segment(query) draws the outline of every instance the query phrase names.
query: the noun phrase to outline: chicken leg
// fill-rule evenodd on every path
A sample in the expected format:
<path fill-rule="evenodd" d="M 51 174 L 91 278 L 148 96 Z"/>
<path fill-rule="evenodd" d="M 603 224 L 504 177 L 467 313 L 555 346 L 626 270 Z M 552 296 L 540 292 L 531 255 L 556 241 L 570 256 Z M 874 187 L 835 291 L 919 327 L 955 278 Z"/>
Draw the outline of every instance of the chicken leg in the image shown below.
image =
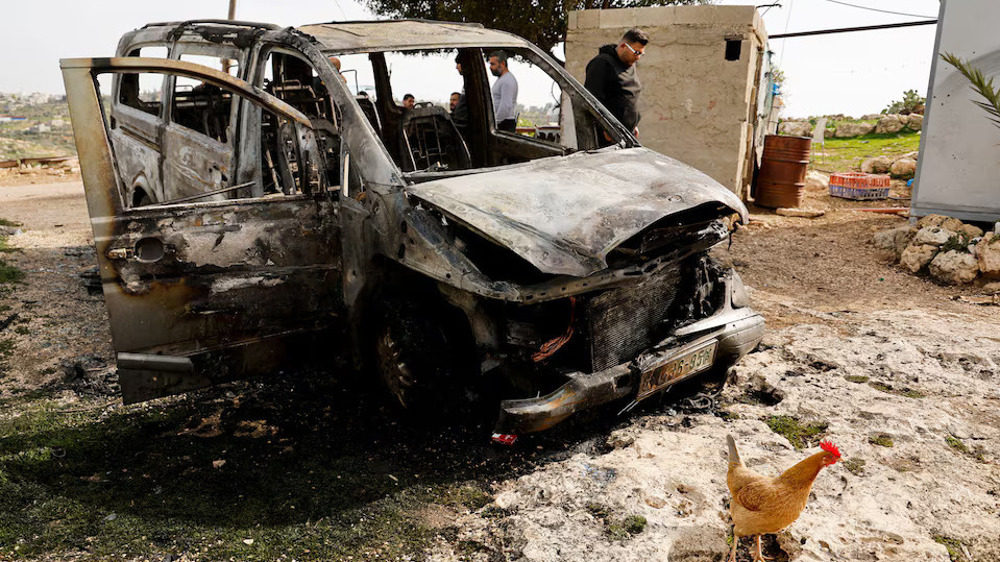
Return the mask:
<path fill-rule="evenodd" d="M 736 562 L 736 556 L 739 543 L 739 536 L 735 534 L 735 530 L 734 528 L 733 540 L 729 562 Z"/>
<path fill-rule="evenodd" d="M 761 535 L 755 535 L 755 542 L 756 546 L 753 558 L 753 562 L 764 562 L 772 559 L 773 558 L 763 556 L 762 550 Z"/>

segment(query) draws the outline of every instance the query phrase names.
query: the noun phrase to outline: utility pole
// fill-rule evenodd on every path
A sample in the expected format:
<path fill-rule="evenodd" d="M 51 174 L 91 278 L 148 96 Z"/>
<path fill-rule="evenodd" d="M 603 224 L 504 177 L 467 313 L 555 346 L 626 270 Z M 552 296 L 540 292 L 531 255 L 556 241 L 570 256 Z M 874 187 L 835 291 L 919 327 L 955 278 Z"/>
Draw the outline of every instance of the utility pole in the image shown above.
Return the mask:
<path fill-rule="evenodd" d="M 227 19 L 231 21 L 235 20 L 236 6 L 237 0 L 229 0 L 228 18 Z M 230 65 L 229 59 L 224 59 L 222 65 L 222 71 L 227 74 L 229 73 Z"/>

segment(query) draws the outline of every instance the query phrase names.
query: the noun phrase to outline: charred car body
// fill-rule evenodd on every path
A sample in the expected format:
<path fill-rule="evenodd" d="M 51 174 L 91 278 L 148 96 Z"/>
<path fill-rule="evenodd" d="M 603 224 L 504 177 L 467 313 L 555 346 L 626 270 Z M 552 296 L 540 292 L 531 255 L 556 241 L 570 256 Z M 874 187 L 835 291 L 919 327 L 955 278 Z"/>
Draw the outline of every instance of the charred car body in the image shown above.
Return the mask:
<path fill-rule="evenodd" d="M 416 21 L 330 23 L 293 28 L 229 21 L 190 21 L 148 25 L 123 37 L 115 58 L 63 59 L 62 64 L 125 402 L 139 401 L 278 369 L 283 362 L 310 351 L 347 348 L 371 369 L 404 407 L 446 407 L 480 380 L 503 380 L 522 397 L 501 402 L 496 434 L 512 435 L 545 429 L 581 409 L 616 400 L 633 403 L 686 378 L 723 372 L 758 343 L 764 328 L 735 272 L 715 265 L 707 251 L 729 237 L 722 219 L 747 212 L 737 197 L 702 172 L 642 147 L 582 86 L 540 50 L 516 36 L 471 25 Z M 552 82 L 552 122 L 544 135 L 501 132 L 495 126 L 484 57 L 499 48 L 507 52 L 525 75 L 532 72 Z M 452 72 L 456 60 L 461 66 L 463 116 L 430 104 L 404 109 L 392 101 L 403 95 L 392 65 L 434 62 Z"/>

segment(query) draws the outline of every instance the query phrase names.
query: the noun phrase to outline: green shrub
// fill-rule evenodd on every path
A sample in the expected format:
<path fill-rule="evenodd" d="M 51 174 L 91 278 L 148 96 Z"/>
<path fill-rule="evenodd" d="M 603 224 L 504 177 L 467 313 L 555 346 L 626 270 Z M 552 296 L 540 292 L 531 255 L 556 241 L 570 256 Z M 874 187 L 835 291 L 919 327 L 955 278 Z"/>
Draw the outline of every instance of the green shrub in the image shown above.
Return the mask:
<path fill-rule="evenodd" d="M 917 91 L 912 89 L 904 92 L 902 99 L 894 102 L 881 111 L 882 114 L 897 114 L 906 111 L 907 113 L 911 112 L 919 106 L 925 104 L 925 98 L 920 96 Z"/>

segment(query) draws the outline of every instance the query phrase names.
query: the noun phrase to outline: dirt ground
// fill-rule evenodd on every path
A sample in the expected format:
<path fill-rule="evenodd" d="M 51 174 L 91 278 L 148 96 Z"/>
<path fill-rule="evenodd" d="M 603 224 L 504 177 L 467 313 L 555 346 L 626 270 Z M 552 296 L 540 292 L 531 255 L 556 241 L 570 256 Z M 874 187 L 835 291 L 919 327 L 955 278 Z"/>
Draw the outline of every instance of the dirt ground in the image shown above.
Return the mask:
<path fill-rule="evenodd" d="M 725 435 L 733 434 L 749 467 L 775 475 L 813 451 L 820 435 L 838 442 L 845 460 L 821 473 L 802 517 L 766 548 L 777 560 L 1000 560 L 1000 364 L 999 307 L 970 305 L 955 298 L 978 293 L 974 287 L 945 287 L 897 268 L 869 244 L 874 231 L 904 222 L 904 217 L 858 211 L 862 208 L 908 205 L 908 200 L 864 203 L 832 199 L 822 191 L 808 192 L 805 207 L 827 211 L 816 219 L 782 217 L 763 209 L 752 209 L 752 222 L 735 233 L 731 249 L 722 255 L 739 271 L 769 326 L 764 343 L 741 364 L 717 403 L 708 408 L 666 399 L 646 403 L 629 417 L 604 417 L 547 434 L 525 437 L 509 452 L 471 443 L 469 433 L 420 434 L 393 421 L 359 422 L 374 411 L 370 404 L 343 396 L 320 400 L 313 382 L 305 380 L 306 392 L 243 383 L 141 408 L 121 406 L 115 395 L 113 354 L 103 302 L 87 290 L 78 274 L 95 263 L 82 185 L 72 176 L 42 174 L 19 180 L 0 175 L 0 218 L 20 222 L 22 232 L 9 238 L 22 251 L 2 256 L 28 273 L 25 282 L 0 297 L 0 322 L 16 313 L 14 345 L 0 389 L 3 401 L 35 396 L 66 408 L 90 409 L 120 421 L 156 416 L 156 431 L 135 436 L 136 443 L 179 438 L 194 451 L 182 456 L 255 463 L 254 476 L 274 497 L 240 489 L 268 515 L 255 524 L 232 520 L 215 479 L 227 469 L 217 464 L 212 476 L 159 484 L 188 497 L 204 493 L 214 502 L 193 516 L 188 503 L 164 501 L 172 511 L 145 511 L 143 500 L 114 493 L 86 505 L 99 512 L 106 526 L 130 516 L 132 524 L 157 517 L 184 522 L 172 531 L 188 537 L 129 543 L 132 560 L 278 559 L 266 542 L 288 546 L 288 559 L 348 559 L 339 545 L 323 547 L 318 536 L 365 542 L 353 559 L 528 561 L 724 560 L 728 552 Z M 54 514 L 16 540 L 4 533 L 0 513 L 0 559 L 18 559 L 21 545 L 37 559 L 106 559 L 114 555 L 98 545 L 111 532 L 88 528 L 91 542 L 46 543 L 41 530 L 62 520 Z M 398 529 L 418 529 L 421 541 L 385 540 L 366 534 L 365 517 L 404 488 L 428 490 L 406 506 Z M 270 489 L 276 480 L 298 478 L 302 469 L 330 476 L 325 486 L 337 493 L 293 497 L 299 511 L 274 515 L 293 501 Z M 266 434 L 266 456 L 237 452 L 231 441 L 214 450 L 194 436 Z M 85 483 L 116 478 L 94 444 L 95 455 L 75 465 Z M 799 449 L 774 428 L 776 419 L 816 427 L 818 432 Z M 15 431 L 0 435 L 0 475 L 22 436 Z M 216 519 L 250 537 L 224 547 L 231 535 L 208 530 Z M 353 502 L 351 521 L 328 514 L 345 496 Z M 154 450 L 155 459 L 136 458 L 132 474 L 166 461 Z M 38 485 L 59 488 L 62 476 L 56 469 Z M 313 435 L 317 428 L 343 435 L 343 442 Z M 476 499 L 453 500 L 458 490 L 476 490 Z M 738 560 L 749 560 L 746 538 Z M 278 536 L 292 527 L 296 540 Z M 7 410 L 0 423 L 21 414 Z M 353 535 L 337 535 L 349 526 Z"/>

